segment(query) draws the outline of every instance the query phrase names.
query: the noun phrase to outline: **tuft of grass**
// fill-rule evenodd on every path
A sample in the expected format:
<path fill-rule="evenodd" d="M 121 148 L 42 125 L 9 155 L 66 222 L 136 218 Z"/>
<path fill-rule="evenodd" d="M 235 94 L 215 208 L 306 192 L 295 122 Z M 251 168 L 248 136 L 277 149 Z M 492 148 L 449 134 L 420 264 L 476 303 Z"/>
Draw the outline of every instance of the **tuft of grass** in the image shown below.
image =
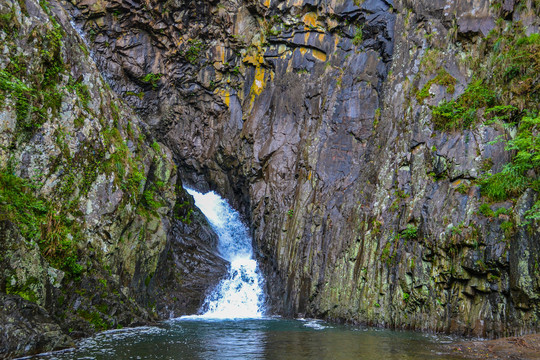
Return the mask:
<path fill-rule="evenodd" d="M 363 39 L 363 26 L 361 26 L 356 29 L 355 35 L 352 40 L 352 43 L 356 46 L 360 45 L 362 43 Z"/>
<path fill-rule="evenodd" d="M 153 89 L 157 89 L 159 81 L 163 75 L 164 74 L 157 73 L 159 74 L 149 73 L 143 77 L 142 76 L 141 81 L 146 84 L 150 84 L 151 85 Z"/>
<path fill-rule="evenodd" d="M 417 238 L 418 236 L 418 227 L 411 224 L 408 224 L 406 229 L 402 231 L 401 235 L 404 239 L 408 240 L 412 240 Z"/>
<path fill-rule="evenodd" d="M 36 195 L 37 185 L 25 179 L 15 176 L 9 169 L 0 170 L 0 213 L 4 219 L 8 219 L 18 226 L 23 237 L 30 241 L 34 241 L 38 244 L 42 254 L 53 266 L 62 270 L 69 276 L 76 278 L 82 273 L 82 266 L 78 264 L 78 253 L 76 245 L 77 240 L 80 235 L 78 225 L 67 218 L 65 211 L 52 202 Z"/>
<path fill-rule="evenodd" d="M 494 174 L 488 173 L 482 178 L 480 182 L 482 194 L 495 201 L 499 201 L 504 200 L 512 196 L 517 196 L 522 193 L 525 189 L 530 188 L 540 193 L 540 180 L 536 174 L 540 174 L 540 137 L 538 132 L 540 127 L 540 116 L 534 117 L 526 117 L 522 118 L 519 124 L 515 138 L 507 141 L 505 149 L 511 151 L 515 154 L 511 162 L 505 165 L 501 172 Z M 530 216 L 535 217 L 536 209 Z"/>
<path fill-rule="evenodd" d="M 471 83 L 460 97 L 454 100 L 448 101 L 444 101 L 438 106 L 433 109 L 433 116 L 432 120 L 436 129 L 446 131 L 471 128 L 478 121 L 478 112 L 480 108 L 490 107 L 495 105 L 496 96 L 493 90 L 487 87 L 482 80 L 478 80 Z"/>
<path fill-rule="evenodd" d="M 416 94 L 417 102 L 421 103 L 428 97 L 432 96 L 429 92 L 432 85 L 435 84 L 441 85 L 446 87 L 448 93 L 453 94 L 455 91 L 456 79 L 452 76 L 442 67 L 438 72 L 436 76 L 425 84 L 421 90 Z"/>

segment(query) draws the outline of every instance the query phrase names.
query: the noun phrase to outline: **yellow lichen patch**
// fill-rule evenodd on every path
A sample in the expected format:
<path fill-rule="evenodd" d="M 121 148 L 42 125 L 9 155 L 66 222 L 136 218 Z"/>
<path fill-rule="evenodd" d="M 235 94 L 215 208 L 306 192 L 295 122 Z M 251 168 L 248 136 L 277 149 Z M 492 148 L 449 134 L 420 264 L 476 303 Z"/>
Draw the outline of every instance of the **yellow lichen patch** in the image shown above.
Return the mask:
<path fill-rule="evenodd" d="M 263 5 L 267 8 L 269 8 L 271 3 L 271 0 L 263 0 Z"/>
<path fill-rule="evenodd" d="M 282 59 L 286 59 L 291 56 L 292 52 L 292 51 L 287 49 L 287 50 L 280 54 L 280 58 Z"/>
<path fill-rule="evenodd" d="M 299 48 L 300 53 L 304 56 L 305 56 L 306 52 L 307 54 L 308 49 L 304 47 L 300 47 L 302 48 Z"/>
<path fill-rule="evenodd" d="M 273 82 L 274 77 L 274 73 L 271 71 L 268 73 L 266 69 L 262 66 L 258 66 L 255 70 L 255 76 L 249 93 L 250 97 L 249 113 L 253 108 L 256 97 L 262 93 L 266 86 L 266 82 L 268 79 Z"/>
<path fill-rule="evenodd" d="M 451 183 L 451 186 L 454 188 L 456 188 L 463 183 L 462 179 L 458 179 Z"/>
<path fill-rule="evenodd" d="M 326 54 L 323 52 L 319 50 L 313 49 L 313 57 L 322 62 L 326 62 L 327 58 Z"/>
<path fill-rule="evenodd" d="M 264 68 L 260 66 L 256 68 L 255 78 L 252 87 L 252 93 L 256 95 L 257 96 L 259 96 L 263 90 L 266 84 L 265 83 L 265 70 Z"/>
<path fill-rule="evenodd" d="M 230 98 L 231 96 L 229 91 L 225 89 L 217 89 L 216 88 L 215 93 L 220 96 L 227 107 L 230 107 Z"/>
<path fill-rule="evenodd" d="M 247 55 L 243 58 L 243 62 L 246 63 L 250 64 L 257 67 L 264 63 L 264 59 L 262 55 L 263 54 L 256 54 L 254 55 Z"/>
<path fill-rule="evenodd" d="M 307 27 L 316 27 L 317 25 L 317 14 L 313 12 L 308 12 L 310 13 L 306 13 L 302 19 L 302 20 L 306 26 Z"/>

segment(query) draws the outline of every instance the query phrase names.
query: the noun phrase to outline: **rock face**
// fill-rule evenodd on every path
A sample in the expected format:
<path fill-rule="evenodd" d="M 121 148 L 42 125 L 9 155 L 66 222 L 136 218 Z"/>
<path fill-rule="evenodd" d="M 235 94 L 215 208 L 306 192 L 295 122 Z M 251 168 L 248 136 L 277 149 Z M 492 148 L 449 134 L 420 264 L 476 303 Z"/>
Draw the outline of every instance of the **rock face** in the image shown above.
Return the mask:
<path fill-rule="evenodd" d="M 539 330 L 538 220 L 529 216 L 538 198 L 537 187 L 530 185 L 501 200 L 488 199 L 479 187 L 488 172 L 499 173 L 514 155 L 494 139 L 509 132 L 495 122 L 482 124 L 482 119 L 493 119 L 493 106 L 510 105 L 522 114 L 538 112 L 538 73 L 529 74 L 522 66 L 539 66 L 532 57 L 527 65 L 515 65 L 519 75 L 493 76 L 492 72 L 507 72 L 511 61 L 500 58 L 498 49 L 517 51 L 530 42 L 528 53 L 538 53 L 537 39 L 526 35 L 538 33 L 538 3 L 529 1 L 491 6 L 487 0 L 469 1 L 280 1 L 167 2 L 147 1 L 143 6 L 124 1 L 74 1 L 66 7 L 90 41 L 98 67 L 112 82 L 112 87 L 139 111 L 157 138 L 170 148 L 185 181 L 201 188 L 215 187 L 241 209 L 252 226 L 255 242 L 266 277 L 271 308 L 278 313 L 319 317 L 394 327 L 441 331 L 491 337 Z M 455 108 L 447 112 L 437 106 L 441 102 Z M 537 178 L 537 167 L 529 172 L 527 179 Z"/>
<path fill-rule="evenodd" d="M 270 308 L 276 313 L 490 337 L 538 331 L 540 311 L 538 160 L 532 139 L 538 136 L 539 86 L 538 2 L 529 0 L 517 2 L 399 0 L 263 1 L 245 0 L 198 2 L 186 0 L 163 1 L 91 0 L 52 3 L 45 11 L 32 0 L 2 4 L 2 44 L 12 56 L 2 58 L 1 88 L 4 94 L 0 155 L 4 181 L 36 197 L 24 200 L 40 222 L 47 212 L 51 226 L 62 233 L 69 245 L 77 244 L 76 255 L 49 236 L 12 251 L 41 253 L 14 281 L 14 264 L 5 268 L 6 292 L 25 294 L 30 287 L 36 303 L 48 304 L 47 289 L 58 280 L 68 290 L 78 276 L 89 291 L 111 283 L 130 310 L 115 310 L 114 314 L 129 314 L 123 323 L 139 323 L 158 316 L 195 311 L 206 289 L 218 280 L 226 265 L 215 253 L 215 239 L 182 190 L 178 179 L 201 189 L 214 188 L 231 200 L 249 222 L 266 281 Z M 66 301 L 72 309 L 87 303 L 72 324 L 99 311 L 116 326 L 117 317 L 72 293 Z M 29 225 L 14 215 L 24 239 L 46 231 Z M 46 274 L 52 275 L 29 286 L 22 280 Z M 59 26 L 66 34 L 60 47 L 54 32 Z M 89 47 L 89 52 L 70 26 L 70 19 Z M 513 176 L 511 185 L 495 173 Z M 19 81 L 34 72 L 45 75 Z M 106 308 L 122 302 L 113 297 Z M 66 66 L 60 71 L 53 65 L 61 61 Z M 34 59 L 20 68 L 20 59 Z M 515 151 L 506 151 L 503 137 Z"/>
<path fill-rule="evenodd" d="M 34 303 L 28 301 L 17 295 L 10 295 L 0 294 L 0 325 L 2 332 L 0 339 L 0 343 L 3 357 L 7 356 L 41 352 L 64 348 L 73 347 L 73 342 L 49 316 L 45 310 Z"/>
<path fill-rule="evenodd" d="M 161 318 L 196 311 L 204 299 L 207 289 L 214 286 L 225 273 L 225 263 L 217 255 L 215 236 L 182 187 L 170 150 L 158 142 L 139 118 L 109 87 L 91 60 L 87 47 L 70 23 L 69 17 L 58 3 L 13 0 L 0 3 L 0 119 L 0 314 L 2 335 L 0 357 L 25 355 L 70 346 L 73 339 L 106 329 L 145 324 Z M 174 304 L 174 310 L 163 313 L 157 308 L 163 303 L 168 289 L 160 284 L 157 275 L 169 255 L 178 257 L 195 258 L 202 265 L 212 264 L 212 276 L 194 274 L 187 266 L 168 269 L 168 275 L 178 278 L 191 278 L 179 291 L 189 292 L 189 303 Z M 191 225 L 191 218 L 199 219 Z"/>

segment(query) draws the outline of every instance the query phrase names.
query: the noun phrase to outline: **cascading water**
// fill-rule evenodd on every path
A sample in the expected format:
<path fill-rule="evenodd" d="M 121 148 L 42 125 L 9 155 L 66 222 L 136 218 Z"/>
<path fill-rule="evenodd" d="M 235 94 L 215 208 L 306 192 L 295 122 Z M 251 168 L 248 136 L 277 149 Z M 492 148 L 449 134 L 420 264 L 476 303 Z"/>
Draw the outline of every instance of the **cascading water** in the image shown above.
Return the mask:
<path fill-rule="evenodd" d="M 206 217 L 219 238 L 218 249 L 222 257 L 230 262 L 230 267 L 226 278 L 220 282 L 216 288 L 206 299 L 201 310 L 203 313 L 200 317 L 225 319 L 232 318 L 259 318 L 263 316 L 264 310 L 264 293 L 262 289 L 263 280 L 258 270 L 257 263 L 253 256 L 252 241 L 249 236 L 246 228 L 240 219 L 239 213 L 232 208 L 228 203 L 214 192 L 203 194 L 191 189 L 185 190 L 194 197 L 196 206 L 201 210 Z"/>

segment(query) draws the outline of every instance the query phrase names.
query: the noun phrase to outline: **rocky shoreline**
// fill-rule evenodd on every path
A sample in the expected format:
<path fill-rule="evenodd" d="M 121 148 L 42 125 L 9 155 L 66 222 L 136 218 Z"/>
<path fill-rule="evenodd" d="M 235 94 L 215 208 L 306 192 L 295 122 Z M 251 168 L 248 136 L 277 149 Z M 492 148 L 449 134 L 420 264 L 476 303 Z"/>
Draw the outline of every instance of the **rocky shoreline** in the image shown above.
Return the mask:
<path fill-rule="evenodd" d="M 455 345 L 449 346 L 452 353 L 461 355 L 473 359 L 517 360 L 536 360 L 540 359 L 540 334 L 533 334 L 516 337 L 501 338 L 492 340 L 461 342 Z"/>

